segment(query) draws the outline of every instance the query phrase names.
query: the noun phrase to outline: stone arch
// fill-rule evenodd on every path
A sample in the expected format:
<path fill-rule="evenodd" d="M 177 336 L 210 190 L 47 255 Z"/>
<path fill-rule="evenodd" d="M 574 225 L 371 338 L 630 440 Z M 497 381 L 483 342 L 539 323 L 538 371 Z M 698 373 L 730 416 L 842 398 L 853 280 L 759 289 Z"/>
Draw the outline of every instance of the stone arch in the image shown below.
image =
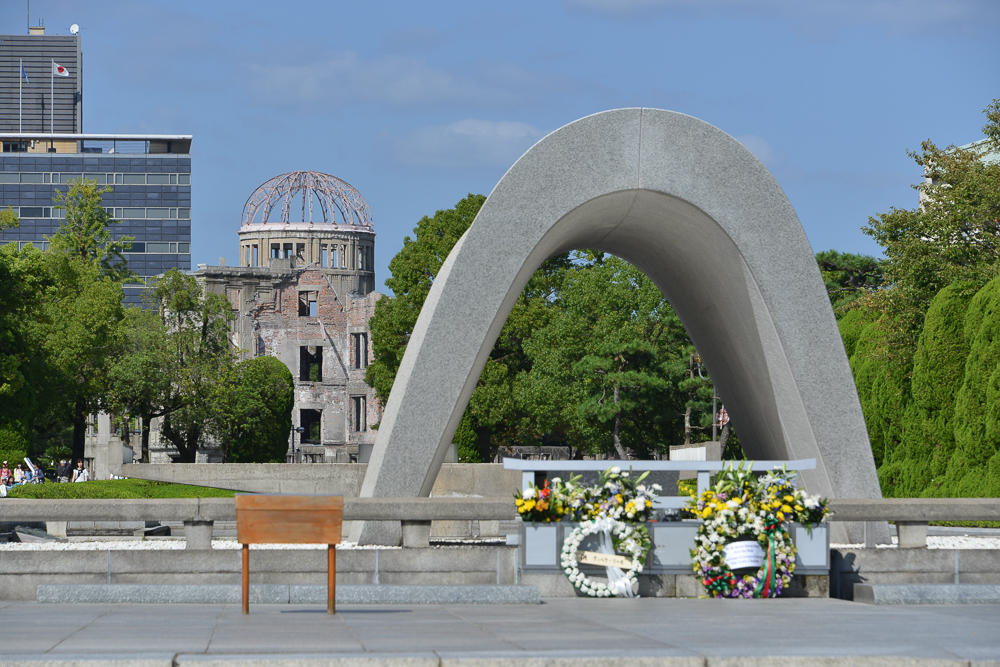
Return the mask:
<path fill-rule="evenodd" d="M 814 492 L 841 497 L 880 497 L 880 491 L 865 425 L 848 363 L 812 250 L 788 200 L 770 173 L 744 146 L 722 131 L 689 115 L 654 109 L 620 109 L 584 117 L 549 134 L 523 155 L 504 175 L 441 268 L 417 322 L 388 401 L 362 488 L 361 496 L 428 496 L 443 458 L 501 327 L 531 274 L 551 255 L 578 247 L 598 248 L 622 257 L 643 270 L 670 300 L 707 364 L 751 458 L 817 458 L 817 470 L 802 473 L 806 484 Z"/>

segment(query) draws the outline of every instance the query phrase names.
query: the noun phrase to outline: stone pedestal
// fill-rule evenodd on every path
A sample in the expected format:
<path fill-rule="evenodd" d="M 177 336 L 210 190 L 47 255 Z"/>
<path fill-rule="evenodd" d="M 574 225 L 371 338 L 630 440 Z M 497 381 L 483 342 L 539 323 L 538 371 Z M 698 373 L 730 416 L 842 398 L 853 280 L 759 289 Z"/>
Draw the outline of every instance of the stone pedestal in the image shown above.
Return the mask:
<path fill-rule="evenodd" d="M 213 521 L 197 520 L 188 520 L 183 522 L 187 549 L 211 549 L 212 545 L 211 541 L 212 537 Z"/>

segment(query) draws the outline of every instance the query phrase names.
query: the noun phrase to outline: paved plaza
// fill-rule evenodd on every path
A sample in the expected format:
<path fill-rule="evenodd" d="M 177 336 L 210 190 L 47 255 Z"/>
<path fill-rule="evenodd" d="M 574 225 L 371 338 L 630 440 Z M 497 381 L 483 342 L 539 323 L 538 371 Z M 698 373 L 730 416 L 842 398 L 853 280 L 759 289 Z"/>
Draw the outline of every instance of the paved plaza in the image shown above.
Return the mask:
<path fill-rule="evenodd" d="M 69 605 L 20 602 L 0 603 L 0 664 L 137 664 L 153 666 L 230 664 L 285 665 L 355 664 L 447 665 L 451 664 L 586 665 L 638 664 L 717 665 L 770 664 L 776 656 L 782 665 L 843 664 L 901 664 L 929 661 L 937 665 L 1000 665 L 1000 605 L 881 607 L 830 599 L 784 599 L 741 601 L 648 598 L 635 600 L 549 599 L 539 605 L 443 605 L 343 606 L 331 617 L 320 606 L 257 605 L 244 617 L 237 605 Z"/>

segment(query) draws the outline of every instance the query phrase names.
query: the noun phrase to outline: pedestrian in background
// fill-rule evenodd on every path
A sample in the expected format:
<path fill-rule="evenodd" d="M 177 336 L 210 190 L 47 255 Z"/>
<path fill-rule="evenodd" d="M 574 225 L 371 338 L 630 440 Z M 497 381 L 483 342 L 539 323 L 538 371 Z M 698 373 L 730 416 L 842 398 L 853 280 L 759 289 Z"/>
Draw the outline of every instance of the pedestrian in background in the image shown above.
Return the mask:
<path fill-rule="evenodd" d="M 86 482 L 89 478 L 89 471 L 84 467 L 84 463 L 82 459 L 78 459 L 76 469 L 74 469 L 73 474 L 72 482 Z"/>
<path fill-rule="evenodd" d="M 71 469 L 68 461 L 64 459 L 61 459 L 57 468 L 56 479 L 58 483 L 67 483 L 70 481 Z"/>

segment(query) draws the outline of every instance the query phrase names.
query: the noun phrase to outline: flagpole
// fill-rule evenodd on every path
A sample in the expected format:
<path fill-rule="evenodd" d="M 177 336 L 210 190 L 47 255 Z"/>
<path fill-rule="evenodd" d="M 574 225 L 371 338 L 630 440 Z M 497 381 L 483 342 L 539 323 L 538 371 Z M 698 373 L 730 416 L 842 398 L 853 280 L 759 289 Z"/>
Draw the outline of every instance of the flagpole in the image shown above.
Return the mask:
<path fill-rule="evenodd" d="M 23 65 L 23 58 L 19 60 L 19 70 L 18 74 L 19 86 L 19 133 L 23 132 L 22 131 L 22 95 L 23 73 L 24 72 Z"/>
<path fill-rule="evenodd" d="M 50 69 L 50 133 L 54 135 L 54 77 L 55 65 L 54 60 L 51 60 Z"/>

